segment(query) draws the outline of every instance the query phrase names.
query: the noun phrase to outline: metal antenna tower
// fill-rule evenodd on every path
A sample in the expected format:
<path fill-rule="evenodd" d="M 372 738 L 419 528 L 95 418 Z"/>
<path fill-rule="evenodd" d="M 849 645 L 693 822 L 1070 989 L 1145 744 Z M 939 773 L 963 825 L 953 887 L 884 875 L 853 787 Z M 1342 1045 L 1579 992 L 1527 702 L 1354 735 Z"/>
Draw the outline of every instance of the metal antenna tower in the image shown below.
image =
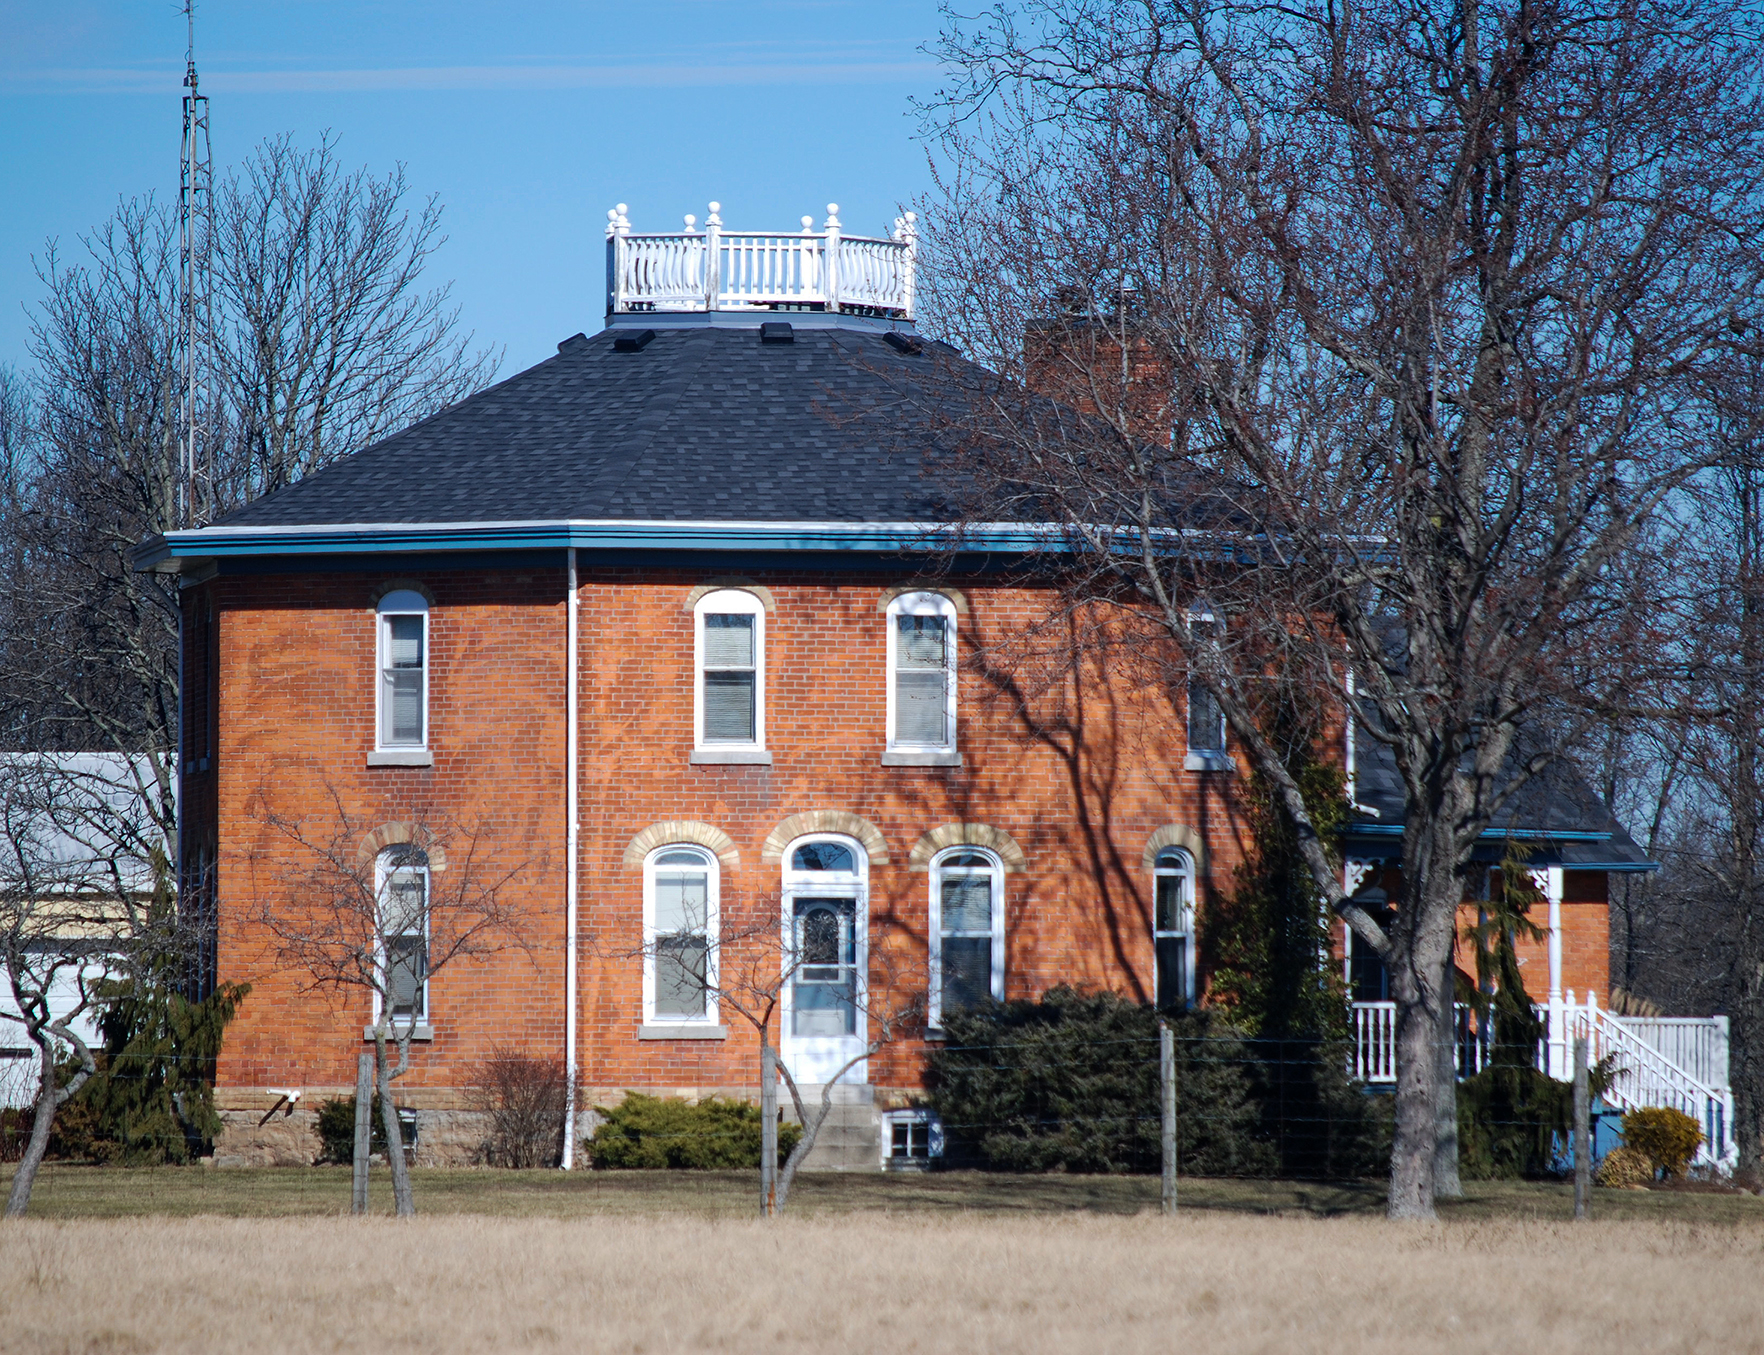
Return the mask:
<path fill-rule="evenodd" d="M 181 527 L 202 526 L 214 512 L 211 445 L 212 397 L 212 296 L 213 178 L 208 99 L 200 94 L 194 52 L 194 0 L 184 0 L 188 36 L 181 152 L 180 207 L 180 303 L 181 387 L 178 516 Z"/>

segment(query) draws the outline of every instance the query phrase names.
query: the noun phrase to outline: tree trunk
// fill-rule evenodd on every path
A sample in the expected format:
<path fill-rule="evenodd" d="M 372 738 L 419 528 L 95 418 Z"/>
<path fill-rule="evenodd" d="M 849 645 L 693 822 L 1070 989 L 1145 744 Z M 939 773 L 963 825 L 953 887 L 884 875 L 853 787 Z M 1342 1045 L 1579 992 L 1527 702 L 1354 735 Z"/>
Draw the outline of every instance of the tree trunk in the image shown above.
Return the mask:
<path fill-rule="evenodd" d="M 1731 997 L 1730 1084 L 1734 1103 L 1733 1129 L 1737 1151 L 1736 1173 L 1756 1181 L 1764 1178 L 1764 956 L 1759 934 L 1764 932 L 1764 918 L 1754 899 L 1745 900 L 1750 906 L 1742 920 L 1734 988 Z"/>
<path fill-rule="evenodd" d="M 1391 930 L 1391 980 L 1396 1009 L 1396 1117 L 1387 1212 L 1392 1219 L 1434 1218 L 1435 1183 L 1440 1133 L 1438 1111 L 1441 1089 L 1440 1033 L 1453 996 L 1446 983 L 1459 891 L 1457 876 L 1449 864 L 1453 856 L 1448 827 L 1412 822 L 1403 850 L 1404 895 Z"/>
<path fill-rule="evenodd" d="M 40 1048 L 41 1082 L 36 1102 L 32 1133 L 14 1176 L 5 1211 L 5 1218 L 19 1218 L 26 1213 L 36 1177 L 46 1152 L 58 1103 L 54 1071 L 53 1044 L 45 1043 Z"/>
<path fill-rule="evenodd" d="M 394 1193 L 396 1215 L 411 1218 L 416 1214 L 408 1167 L 405 1157 L 398 1114 L 391 1095 L 391 1079 L 384 1036 L 376 1033 L 377 1079 L 381 1101 L 381 1110 Z"/>
<path fill-rule="evenodd" d="M 1456 1059 L 1458 1032 L 1456 1014 L 1454 968 L 1449 946 L 1442 986 L 1441 1023 L 1436 1043 L 1438 1062 L 1435 1087 L 1435 1141 L 1433 1171 L 1435 1199 L 1461 1199 L 1463 1195 L 1460 1173 L 1460 1151 L 1457 1108 L 1457 1070 Z"/>

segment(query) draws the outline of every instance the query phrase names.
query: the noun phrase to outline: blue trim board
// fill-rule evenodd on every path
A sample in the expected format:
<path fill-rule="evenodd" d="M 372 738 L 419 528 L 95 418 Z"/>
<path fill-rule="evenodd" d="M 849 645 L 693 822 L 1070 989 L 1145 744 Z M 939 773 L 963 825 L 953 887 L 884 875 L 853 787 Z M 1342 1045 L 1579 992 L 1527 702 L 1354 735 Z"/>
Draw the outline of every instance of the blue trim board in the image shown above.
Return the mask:
<path fill-rule="evenodd" d="M 1613 835 L 1607 831 L 1554 830 L 1535 828 L 1492 829 L 1484 829 L 1480 836 L 1483 840 L 1512 838 L 1524 840 L 1547 840 L 1573 842 L 1609 841 Z M 1405 829 L 1400 824 L 1372 823 L 1353 821 L 1341 830 L 1342 837 L 1401 837 Z"/>

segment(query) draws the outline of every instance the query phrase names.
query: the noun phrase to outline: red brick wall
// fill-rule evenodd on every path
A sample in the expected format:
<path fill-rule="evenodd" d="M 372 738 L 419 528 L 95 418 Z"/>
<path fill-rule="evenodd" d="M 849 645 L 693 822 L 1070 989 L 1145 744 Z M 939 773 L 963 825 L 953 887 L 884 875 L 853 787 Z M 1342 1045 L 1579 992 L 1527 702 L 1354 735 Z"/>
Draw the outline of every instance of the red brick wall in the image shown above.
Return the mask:
<path fill-rule="evenodd" d="M 1241 828 L 1225 776 L 1184 771 L 1181 721 L 1162 694 L 1113 668 L 1090 664 L 1080 682 L 1032 680 L 1019 704 L 965 669 L 960 678 L 959 768 L 885 768 L 885 590 L 907 576 L 756 574 L 777 604 L 766 623 L 767 742 L 773 766 L 692 766 L 692 589 L 717 573 L 585 568 L 581 576 L 581 1057 L 585 1081 L 593 1087 L 747 1087 L 755 1081 L 756 1038 L 726 1007 L 727 1042 L 639 1041 L 641 974 L 641 871 L 622 864 L 631 837 L 658 820 L 704 820 L 733 838 L 740 860 L 722 872 L 725 909 L 753 908 L 780 887 L 779 863 L 761 861 L 761 843 L 783 818 L 809 810 L 845 810 L 876 825 L 889 857 L 870 866 L 871 928 L 914 957 L 923 955 L 929 877 L 907 865 L 919 835 L 947 822 L 980 822 L 1008 832 L 1027 854 L 1027 870 L 1005 875 L 1007 992 L 1027 997 L 1067 980 L 1146 995 L 1153 983 L 1144 843 L 1154 828 L 1177 821 L 1203 834 L 1210 881 L 1228 886 L 1241 854 Z M 447 818 L 494 823 L 493 860 L 516 867 L 526 947 L 445 970 L 430 985 L 434 1043 L 420 1048 L 405 1087 L 457 1087 L 493 1044 L 555 1054 L 563 1033 L 565 608 L 562 570 L 243 577 L 210 583 L 221 617 L 217 826 L 221 847 L 221 975 L 256 985 L 228 1038 L 219 1078 L 228 1087 L 351 1083 L 366 1000 L 305 992 L 300 974 L 273 972 L 264 936 L 248 919 L 289 848 L 264 822 L 264 805 L 317 821 L 333 792 L 361 824 L 407 817 L 418 803 Z M 373 741 L 374 598 L 392 579 L 417 577 L 431 592 L 431 769 L 365 767 Z M 971 584 L 961 638 L 996 637 L 1040 614 L 1038 594 Z M 871 1081 L 886 1087 L 918 1084 L 920 1048 L 903 1043 L 872 1062 Z"/>

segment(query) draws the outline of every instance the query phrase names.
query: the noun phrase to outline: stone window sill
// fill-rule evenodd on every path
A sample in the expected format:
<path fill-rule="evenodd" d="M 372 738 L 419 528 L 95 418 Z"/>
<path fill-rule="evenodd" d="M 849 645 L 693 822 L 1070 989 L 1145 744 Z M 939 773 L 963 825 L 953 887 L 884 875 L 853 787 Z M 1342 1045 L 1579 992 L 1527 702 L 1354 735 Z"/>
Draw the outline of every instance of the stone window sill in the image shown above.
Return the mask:
<path fill-rule="evenodd" d="M 433 751 L 428 749 L 388 749 L 369 752 L 367 756 L 367 766 L 372 767 L 428 767 L 433 765 Z"/>
<path fill-rule="evenodd" d="M 721 1025 L 699 1024 L 644 1024 L 639 1027 L 638 1036 L 639 1040 L 723 1040 L 727 1038 L 727 1027 Z"/>
<path fill-rule="evenodd" d="M 956 751 L 914 750 L 897 750 L 891 749 L 883 752 L 880 765 L 894 767 L 958 767 L 963 765 L 963 755 Z"/>
<path fill-rule="evenodd" d="M 415 1027 L 411 1037 L 413 1041 L 420 1042 L 433 1041 L 434 1035 L 432 1027 L 427 1022 L 419 1022 Z M 371 1024 L 363 1027 L 363 1040 L 371 1042 L 375 1037 L 375 1029 Z M 395 1028 L 392 1035 L 396 1038 L 398 1032 Z"/>
<path fill-rule="evenodd" d="M 773 755 L 767 750 L 751 748 L 714 748 L 693 748 L 688 762 L 693 765 L 773 765 Z"/>
<path fill-rule="evenodd" d="M 1227 754 L 1220 752 L 1198 752 L 1190 751 L 1185 758 L 1185 771 L 1229 772 L 1237 770 L 1235 760 Z"/>

